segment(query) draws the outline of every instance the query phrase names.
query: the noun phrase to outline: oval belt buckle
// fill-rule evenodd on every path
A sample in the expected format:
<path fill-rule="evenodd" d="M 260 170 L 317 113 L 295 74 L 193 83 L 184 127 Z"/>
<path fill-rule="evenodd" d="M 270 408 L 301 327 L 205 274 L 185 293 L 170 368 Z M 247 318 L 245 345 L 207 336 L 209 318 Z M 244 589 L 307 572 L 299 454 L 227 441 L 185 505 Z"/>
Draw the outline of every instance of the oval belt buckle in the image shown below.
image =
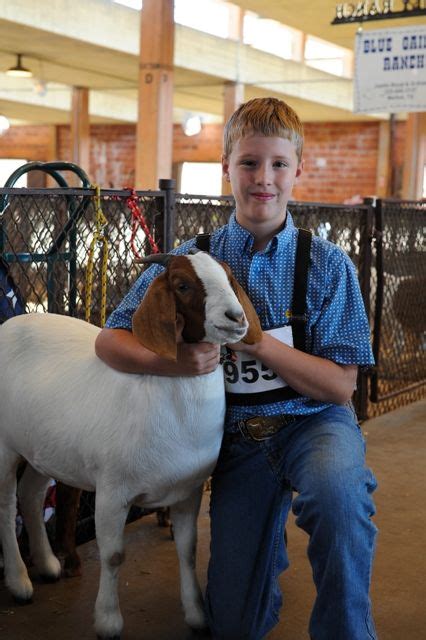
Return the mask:
<path fill-rule="evenodd" d="M 276 425 L 270 423 L 267 418 L 260 416 L 258 417 L 249 418 L 246 422 L 246 428 L 248 433 L 253 440 L 257 441 L 261 441 L 266 439 L 270 437 L 276 433 L 277 429 Z"/>

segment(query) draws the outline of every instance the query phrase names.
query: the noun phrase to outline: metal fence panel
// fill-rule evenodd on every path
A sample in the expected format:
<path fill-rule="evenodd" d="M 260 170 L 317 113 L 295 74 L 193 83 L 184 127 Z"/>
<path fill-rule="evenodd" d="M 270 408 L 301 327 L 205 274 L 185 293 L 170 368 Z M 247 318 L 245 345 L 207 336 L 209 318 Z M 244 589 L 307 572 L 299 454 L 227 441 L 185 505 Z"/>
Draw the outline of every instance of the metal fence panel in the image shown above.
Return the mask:
<path fill-rule="evenodd" d="M 86 282 L 86 272 L 89 248 L 96 228 L 96 219 L 93 192 L 89 190 L 54 189 L 44 190 L 9 189 L 7 206 L 3 212 L 0 222 L 0 253 L 9 264 L 10 273 L 26 302 L 26 311 L 47 311 L 69 315 L 85 319 Z M 101 206 L 107 221 L 105 230 L 108 246 L 107 295 L 107 315 L 109 315 L 127 292 L 141 270 L 131 249 L 132 221 L 131 212 L 126 203 L 130 194 L 126 192 L 104 192 L 101 197 Z M 140 192 L 137 201 L 158 244 L 162 246 L 164 231 L 164 193 L 158 192 L 145 194 Z M 100 302 L 102 247 L 95 247 L 91 322 L 100 325 Z M 138 229 L 135 242 L 141 255 L 148 255 L 152 251 L 147 238 L 142 229 Z M 0 196 L 4 194 L 6 190 L 0 189 Z"/>
<path fill-rule="evenodd" d="M 378 203 L 376 210 L 376 234 L 377 238 L 375 250 L 377 273 L 375 308 L 374 349 L 376 360 L 376 369 L 371 382 L 372 410 L 372 414 L 388 411 L 399 406 L 405 401 L 411 401 L 424 397 L 426 377 L 426 359 L 425 355 L 426 281 L 425 224 L 426 202 L 406 202 L 385 200 Z"/>

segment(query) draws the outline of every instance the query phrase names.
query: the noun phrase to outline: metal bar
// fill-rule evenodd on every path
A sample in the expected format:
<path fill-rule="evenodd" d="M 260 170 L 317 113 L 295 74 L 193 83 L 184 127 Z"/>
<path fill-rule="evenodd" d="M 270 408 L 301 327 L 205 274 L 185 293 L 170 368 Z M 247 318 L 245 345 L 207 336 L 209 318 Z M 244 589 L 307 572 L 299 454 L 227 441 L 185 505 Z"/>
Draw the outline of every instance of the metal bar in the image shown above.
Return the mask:
<path fill-rule="evenodd" d="M 77 227 L 74 223 L 69 234 L 69 247 L 71 255 L 69 262 L 69 271 L 68 275 L 69 283 L 69 316 L 76 316 L 77 298 Z"/>
<path fill-rule="evenodd" d="M 358 269 L 358 274 L 361 290 L 368 319 L 370 322 L 370 303 L 372 250 L 371 246 L 373 234 L 374 206 L 375 202 L 374 198 L 364 199 L 364 203 L 367 207 L 365 216 L 360 215 L 360 263 Z M 355 402 L 357 414 L 362 421 L 368 418 L 368 387 L 369 373 L 359 370 L 357 384 L 357 391 L 355 395 Z"/>
<path fill-rule="evenodd" d="M 377 277 L 376 296 L 374 316 L 373 339 L 373 353 L 375 360 L 375 368 L 371 377 L 370 390 L 370 400 L 375 403 L 378 402 L 378 370 L 380 359 L 380 342 L 381 322 L 383 306 L 384 281 L 383 264 L 383 221 L 382 202 L 379 198 L 376 202 L 375 213 L 375 228 L 374 235 L 376 247 L 376 271 Z"/>
<path fill-rule="evenodd" d="M 38 262 L 46 262 L 48 258 L 47 254 L 43 253 L 9 253 L 7 252 L 2 254 L 5 260 L 10 263 L 15 262 L 21 263 Z M 49 257 L 49 260 L 53 262 L 56 261 L 67 261 L 71 259 L 71 255 L 68 251 L 64 253 L 57 253 Z"/>
<path fill-rule="evenodd" d="M 31 195 L 54 195 L 93 196 L 95 190 L 91 188 L 53 187 L 51 188 L 42 188 L 0 187 L 0 195 L 22 195 L 26 196 Z M 128 189 L 101 189 L 101 196 L 131 197 L 132 191 Z M 141 197 L 157 197 L 164 194 L 160 191 L 136 191 L 136 194 Z"/>
<path fill-rule="evenodd" d="M 174 245 L 175 235 L 175 206 L 176 192 L 175 194 L 176 181 L 172 179 L 159 179 L 159 188 L 163 191 L 165 197 L 164 200 L 164 252 L 167 253 L 171 251 Z"/>
<path fill-rule="evenodd" d="M 401 389 L 396 390 L 387 394 L 381 395 L 378 401 L 384 401 L 390 399 L 399 395 L 411 392 L 423 386 L 426 386 L 426 381 L 423 380 L 408 386 Z"/>
<path fill-rule="evenodd" d="M 55 302 L 55 292 L 56 288 L 55 284 L 53 266 L 53 260 L 49 259 L 47 261 L 47 288 L 48 310 L 49 313 L 56 313 Z"/>

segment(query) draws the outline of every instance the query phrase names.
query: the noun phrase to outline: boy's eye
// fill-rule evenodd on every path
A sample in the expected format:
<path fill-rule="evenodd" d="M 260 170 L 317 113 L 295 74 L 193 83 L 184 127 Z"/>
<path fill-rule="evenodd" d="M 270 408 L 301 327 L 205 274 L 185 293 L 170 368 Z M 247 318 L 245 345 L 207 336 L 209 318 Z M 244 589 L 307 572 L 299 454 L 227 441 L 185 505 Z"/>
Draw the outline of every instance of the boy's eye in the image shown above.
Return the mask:
<path fill-rule="evenodd" d="M 241 165 L 245 166 L 249 166 L 251 167 L 255 165 L 255 162 L 252 160 L 242 160 L 241 163 Z"/>
<path fill-rule="evenodd" d="M 274 164 L 274 166 L 280 168 L 284 168 L 288 166 L 288 164 L 286 162 L 282 161 L 276 161 Z"/>

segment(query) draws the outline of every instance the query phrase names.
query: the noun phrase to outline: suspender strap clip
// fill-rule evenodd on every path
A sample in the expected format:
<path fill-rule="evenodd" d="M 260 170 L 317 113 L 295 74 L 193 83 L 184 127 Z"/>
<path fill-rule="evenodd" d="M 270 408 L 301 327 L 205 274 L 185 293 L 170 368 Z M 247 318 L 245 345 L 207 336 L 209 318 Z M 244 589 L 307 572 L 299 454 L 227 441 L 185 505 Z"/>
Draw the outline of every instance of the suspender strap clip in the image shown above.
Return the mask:
<path fill-rule="evenodd" d="M 210 250 L 210 234 L 208 233 L 204 233 L 196 235 L 195 245 L 198 249 L 202 251 L 209 252 Z"/>

